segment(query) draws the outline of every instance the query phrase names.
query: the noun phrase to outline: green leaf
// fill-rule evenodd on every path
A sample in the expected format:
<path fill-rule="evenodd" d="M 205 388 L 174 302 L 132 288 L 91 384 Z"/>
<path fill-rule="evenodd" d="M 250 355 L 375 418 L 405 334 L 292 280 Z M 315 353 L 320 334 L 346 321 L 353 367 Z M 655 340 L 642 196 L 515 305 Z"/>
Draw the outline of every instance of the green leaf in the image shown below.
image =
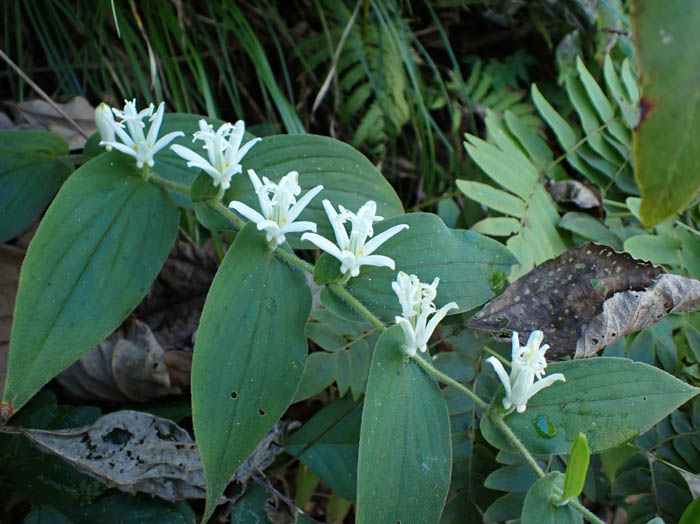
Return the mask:
<path fill-rule="evenodd" d="M 380 247 L 376 253 L 395 259 L 396 270 L 417 275 L 422 282 L 432 282 L 435 277 L 441 278 L 436 304 L 443 305 L 454 300 L 459 305 L 459 311 L 467 311 L 484 303 L 495 295 L 488 280 L 493 273 L 499 271 L 508 272 L 515 259 L 508 249 L 498 242 L 473 232 L 448 229 L 436 214 L 414 213 L 379 222 L 375 228 L 375 235 L 397 224 L 404 223 L 409 225 L 409 229 L 400 232 Z M 385 268 L 363 266 L 359 276 L 351 279 L 347 289 L 375 314 L 387 322 L 393 322 L 395 316 L 400 314 L 400 305 L 391 286 L 396 277 L 395 272 Z"/>
<path fill-rule="evenodd" d="M 503 217 L 490 217 L 481 220 L 472 226 L 469 230 L 482 234 L 492 236 L 509 236 L 515 233 L 520 229 L 521 225 L 519 220 L 513 218 Z"/>
<path fill-rule="evenodd" d="M 145 295 L 167 256 L 176 237 L 179 212 L 165 192 L 155 185 L 145 182 L 136 171 L 131 158 L 115 152 L 101 155 L 85 164 L 68 179 L 49 208 L 29 247 L 20 278 L 12 330 L 8 373 L 4 399 L 18 409 L 43 385 L 118 327 Z"/>
<path fill-rule="evenodd" d="M 287 453 L 295 456 L 299 454 L 299 459 L 307 466 L 334 492 L 351 501 L 356 499 L 358 445 L 360 436 L 360 425 L 362 417 L 360 403 L 347 396 L 336 400 L 323 408 L 317 413 L 286 441 L 285 446 Z"/>
<path fill-rule="evenodd" d="M 385 331 L 379 338 L 374 353 L 363 411 L 358 466 L 357 524 L 370 524 L 382 522 L 438 522 L 444 505 L 450 481 L 451 457 L 450 424 L 446 405 L 437 382 L 423 371 L 416 363 L 406 359 L 401 350 L 404 339 L 402 328 L 395 326 Z M 377 474 L 377 467 L 381 467 L 381 475 Z"/>
<path fill-rule="evenodd" d="M 304 277 L 298 270 L 279 260 L 270 252 L 262 232 L 257 231 L 255 224 L 248 224 L 239 234 L 227 253 L 211 286 L 201 317 L 192 368 L 192 399 L 194 427 L 202 458 L 207 484 L 207 505 L 204 521 L 210 516 L 231 476 L 270 428 L 277 422 L 292 400 L 302 375 L 307 351 L 307 343 L 304 331 L 311 307 L 310 291 Z"/>
<path fill-rule="evenodd" d="M 524 463 L 517 463 L 500 468 L 490 473 L 484 482 L 484 486 L 490 489 L 502 491 L 509 491 L 524 492 L 528 491 L 531 485 L 536 481 L 538 477 L 529 465 Z"/>
<path fill-rule="evenodd" d="M 700 498 L 697 498 L 687 506 L 683 513 L 679 522 L 679 524 L 695 524 L 700 522 Z"/>
<path fill-rule="evenodd" d="M 302 377 L 292 402 L 295 403 L 308 398 L 318 393 L 334 382 L 336 374 L 336 355 L 322 351 L 318 351 L 311 354 L 307 357 Z"/>
<path fill-rule="evenodd" d="M 525 210 L 525 202 L 519 198 L 512 195 L 502 190 L 496 189 L 489 185 L 478 182 L 463 180 L 457 180 L 456 184 L 459 190 L 468 197 L 488 207 L 505 214 L 518 218 L 522 218 Z"/>
<path fill-rule="evenodd" d="M 643 433 L 686 401 L 695 396 L 699 390 L 654 367 L 626 359 L 601 357 L 590 359 L 550 363 L 546 374 L 563 373 L 567 383 L 558 382 L 543 390 L 528 401 L 527 410 L 522 413 L 511 413 L 504 420 L 533 454 L 567 454 L 580 431 L 586 435 L 592 453 L 598 453 L 615 447 Z M 487 416 L 481 420 L 481 429 L 484 436 L 495 447 L 509 451 L 514 449 Z M 498 393 L 493 401 L 496 408 L 501 405 L 502 394 Z"/>
<path fill-rule="evenodd" d="M 680 0 L 672 3 L 647 0 L 633 0 L 632 5 L 632 20 L 642 83 L 641 118 L 634 136 L 634 160 L 637 180 L 642 190 L 641 214 L 645 225 L 654 225 L 678 212 L 695 197 L 700 185 L 700 151 L 696 146 L 700 141 L 700 129 L 697 124 L 700 117 L 696 74 L 700 67 L 700 41 L 697 37 L 697 29 L 700 18 L 700 3 L 695 0 Z"/>
<path fill-rule="evenodd" d="M 521 519 L 521 524 L 583 524 L 583 519 L 580 513 L 569 505 L 559 506 L 552 503 L 552 498 L 558 498 L 563 483 L 564 475 L 558 471 L 554 471 L 537 480 L 529 490 L 525 498 Z"/>
<path fill-rule="evenodd" d="M 38 131 L 0 131 L 0 243 L 9 240 L 26 230 L 42 213 L 72 169 L 70 163 L 60 158 L 69 152 L 68 145 L 64 139 L 50 132 Z"/>
<path fill-rule="evenodd" d="M 668 236 L 652 235 L 636 235 L 625 240 L 624 245 L 624 249 L 634 257 L 639 259 L 648 260 L 658 265 L 662 264 L 666 264 L 674 266 L 680 266 L 681 262 L 680 254 L 681 244 L 680 240 Z"/>
<path fill-rule="evenodd" d="M 331 138 L 314 135 L 276 135 L 264 138 L 252 148 L 245 158 L 244 172 L 234 177 L 224 199 L 226 203 L 235 200 L 241 201 L 255 209 L 259 209 L 259 202 L 245 169 L 254 169 L 260 177 L 264 176 L 275 182 L 292 170 L 298 172 L 302 194 L 319 184 L 324 186 L 323 191 L 312 200 L 297 220 L 315 222 L 318 227 L 318 233 L 329 238 L 334 238 L 332 228 L 322 205 L 322 199 L 329 199 L 337 210 L 339 204 L 354 212 L 369 200 L 377 202 L 377 214 L 386 218 L 404 213 L 402 204 L 392 187 L 367 158 L 351 146 Z M 299 241 L 299 233 L 286 236 L 294 248 L 312 249 L 312 243 Z"/>
<path fill-rule="evenodd" d="M 496 500 L 488 507 L 483 516 L 483 522 L 497 522 L 514 520 L 520 517 L 524 501 L 526 494 L 518 492 L 509 492 Z"/>
<path fill-rule="evenodd" d="M 265 509 L 266 502 L 271 496 L 264 487 L 257 485 L 253 485 L 246 490 L 243 497 L 234 504 L 230 520 L 231 524 L 247 524 L 251 523 L 262 524 L 272 524 L 267 515 Z"/>
<path fill-rule="evenodd" d="M 611 246 L 617 250 L 621 250 L 622 245 L 618 237 L 597 219 L 587 213 L 577 212 L 567 212 L 561 219 L 558 225 L 559 228 L 565 229 L 580 235 L 586 239 Z"/>
<path fill-rule="evenodd" d="M 586 437 L 583 433 L 579 433 L 575 439 L 571 449 L 564 480 L 564 484 L 562 500 L 567 500 L 578 497 L 583 490 L 590 459 L 590 453 Z"/>

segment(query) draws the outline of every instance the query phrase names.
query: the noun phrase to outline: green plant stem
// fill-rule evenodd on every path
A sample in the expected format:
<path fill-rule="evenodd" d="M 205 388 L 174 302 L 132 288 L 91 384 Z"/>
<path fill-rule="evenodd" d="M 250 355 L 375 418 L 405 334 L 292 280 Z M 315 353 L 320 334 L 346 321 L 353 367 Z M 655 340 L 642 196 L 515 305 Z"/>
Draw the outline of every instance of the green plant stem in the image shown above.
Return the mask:
<path fill-rule="evenodd" d="M 518 451 L 524 458 L 528 464 L 540 478 L 545 476 L 545 472 L 540 467 L 534 458 L 506 423 L 501 415 L 497 413 L 491 413 L 489 416 L 494 423 L 501 431 L 506 438 Z"/>
<path fill-rule="evenodd" d="M 278 248 L 274 251 L 276 255 L 290 263 L 297 266 L 306 271 L 313 274 L 314 269 L 313 265 L 303 260 L 292 253 L 287 251 L 280 248 Z"/>
<path fill-rule="evenodd" d="M 435 368 L 428 362 L 417 355 L 410 357 L 427 372 L 442 382 L 453 387 L 463 394 L 471 400 L 485 412 L 489 405 L 485 402 L 474 393 L 463 385 Z"/>
<path fill-rule="evenodd" d="M 511 362 L 502 356 L 492 349 L 487 346 L 484 346 L 483 348 L 485 352 L 486 352 L 493 356 L 499 360 L 505 365 L 509 367 L 511 366 Z"/>
<path fill-rule="evenodd" d="M 151 171 L 148 176 L 148 179 L 166 188 L 189 195 L 191 190 L 187 186 L 165 179 Z"/>
<path fill-rule="evenodd" d="M 606 522 L 599 518 L 584 506 L 576 499 L 573 499 L 567 502 L 569 504 L 580 512 L 584 517 L 586 519 L 595 524 L 606 524 Z"/>
<path fill-rule="evenodd" d="M 329 284 L 330 289 L 337 294 L 347 302 L 359 313 L 363 316 L 373 325 L 381 329 L 384 329 L 384 325 L 382 321 L 377 318 L 371 311 L 352 295 L 343 287 L 336 283 Z"/>
<path fill-rule="evenodd" d="M 414 206 L 407 212 L 414 212 L 424 208 L 435 204 L 440 202 L 440 201 L 453 198 L 461 193 L 461 191 L 454 191 L 447 194 L 432 198 Z"/>
<path fill-rule="evenodd" d="M 490 418 L 503 434 L 510 443 L 514 446 L 537 475 L 541 478 L 545 476 L 545 472 L 540 467 L 529 451 L 522 443 L 511 429 L 505 422 L 502 416 L 497 413 L 490 413 Z M 577 499 L 573 499 L 566 502 L 581 513 L 586 519 L 595 524 L 605 524 L 605 522 L 599 518 L 584 506 L 577 500 Z"/>
<path fill-rule="evenodd" d="M 224 205 L 219 201 L 214 202 L 208 202 L 207 204 L 213 209 L 221 214 L 236 226 L 240 230 L 245 226 L 245 222 L 237 216 Z"/>

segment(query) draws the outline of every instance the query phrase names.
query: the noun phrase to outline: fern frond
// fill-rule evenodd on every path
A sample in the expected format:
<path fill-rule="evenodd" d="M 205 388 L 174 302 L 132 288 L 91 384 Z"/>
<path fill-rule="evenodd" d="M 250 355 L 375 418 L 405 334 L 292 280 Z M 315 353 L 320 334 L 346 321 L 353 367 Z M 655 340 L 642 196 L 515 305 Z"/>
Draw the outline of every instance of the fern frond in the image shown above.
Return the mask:
<path fill-rule="evenodd" d="M 587 69 L 581 59 L 577 57 L 576 74 L 570 72 L 565 79 L 566 91 L 577 115 L 580 126 L 565 119 L 549 103 L 533 83 L 532 90 L 532 99 L 541 116 L 552 130 L 565 153 L 568 164 L 605 192 L 614 184 L 627 194 L 638 194 L 638 189 L 634 179 L 631 152 L 632 130 L 638 118 L 635 111 L 639 94 L 635 78 L 628 61 L 623 62 L 623 82 L 619 77 L 609 56 L 605 60 L 604 74 L 610 97 L 606 94 Z"/>
<path fill-rule="evenodd" d="M 500 188 L 472 181 L 458 180 L 456 185 L 466 196 L 493 210 L 508 216 L 504 217 L 493 216 L 483 219 L 471 228 L 475 231 L 490 235 L 508 237 L 506 244 L 521 262 L 513 267 L 509 279 L 514 280 L 526 273 L 536 265 L 560 254 L 567 248 L 556 229 L 560 218 L 555 203 L 540 181 L 540 174 L 544 173 L 551 158 L 551 153 L 541 139 L 517 116 L 508 111 L 502 119 L 491 111 L 485 120 L 488 132 L 495 145 L 468 134 L 464 144 L 468 153 L 476 163 Z"/>

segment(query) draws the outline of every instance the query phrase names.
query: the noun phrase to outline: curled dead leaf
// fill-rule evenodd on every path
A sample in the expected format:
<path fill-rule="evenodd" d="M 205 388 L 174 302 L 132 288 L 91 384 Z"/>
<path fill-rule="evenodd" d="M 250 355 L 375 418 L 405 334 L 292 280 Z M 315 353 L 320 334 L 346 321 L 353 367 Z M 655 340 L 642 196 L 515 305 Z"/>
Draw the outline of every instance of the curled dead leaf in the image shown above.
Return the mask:
<path fill-rule="evenodd" d="M 646 328 L 670 313 L 696 310 L 700 305 L 700 282 L 692 278 L 667 274 L 663 268 L 604 246 L 590 242 L 571 249 L 554 259 L 545 262 L 511 284 L 504 293 L 490 302 L 467 323 L 469 327 L 489 330 L 504 337 L 517 330 L 523 338 L 536 329 L 543 331 L 551 348 L 548 355 L 561 358 L 566 355 L 589 356 L 627 334 Z"/>
<path fill-rule="evenodd" d="M 192 498 L 205 498 L 205 477 L 197 446 L 186 430 L 169 420 L 141 412 L 125 410 L 106 414 L 90 426 L 72 429 L 51 431 L 8 427 L 5 431 L 24 434 L 42 451 L 61 457 L 83 473 L 121 491 L 133 494 L 140 492 L 159 497 L 172 502 Z M 253 472 L 265 469 L 283 449 L 280 445 L 292 423 L 278 422 L 234 474 L 231 480 L 238 485 L 233 498 L 241 496 L 245 484 Z"/>
<path fill-rule="evenodd" d="M 576 180 L 562 180 L 548 185 L 548 191 L 557 203 L 563 205 L 571 205 L 581 209 L 589 209 L 600 208 L 602 211 L 602 200 L 598 191 Z"/>
<path fill-rule="evenodd" d="M 169 369 L 165 362 L 165 352 L 147 325 L 139 320 L 133 320 L 125 327 L 117 331 L 56 377 L 59 384 L 74 397 L 89 400 L 98 400 L 110 402 L 147 402 L 169 395 L 183 393 L 182 387 L 171 382 Z"/>
<path fill-rule="evenodd" d="M 669 314 L 679 312 L 690 312 L 700 308 L 700 281 L 687 277 L 671 274 L 662 274 L 644 291 L 625 291 L 616 294 L 603 303 L 603 312 L 595 317 L 585 328 L 577 342 L 575 358 L 588 357 L 626 335 L 649 327 Z"/>

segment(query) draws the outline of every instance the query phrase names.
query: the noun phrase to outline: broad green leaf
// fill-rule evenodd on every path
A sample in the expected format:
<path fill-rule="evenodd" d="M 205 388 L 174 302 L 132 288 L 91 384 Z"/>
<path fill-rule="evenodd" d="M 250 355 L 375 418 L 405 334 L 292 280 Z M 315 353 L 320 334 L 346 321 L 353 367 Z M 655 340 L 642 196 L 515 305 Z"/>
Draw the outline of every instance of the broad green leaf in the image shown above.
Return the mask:
<path fill-rule="evenodd" d="M 678 0 L 674 2 L 657 2 L 653 0 L 632 0 L 632 22 L 642 83 L 641 118 L 634 136 L 634 162 L 637 180 L 642 190 L 641 214 L 645 225 L 653 225 L 677 213 L 696 196 L 700 183 L 700 150 L 696 147 L 700 140 L 700 127 L 696 124 L 700 118 L 700 106 L 698 102 L 697 73 L 700 68 L 700 41 L 697 37 L 697 29 L 700 22 L 700 3 L 695 0 Z"/>
<path fill-rule="evenodd" d="M 394 325 L 380 336 L 374 352 L 363 410 L 358 465 L 357 523 L 364 524 L 406 522 L 438 522 L 444 505 L 450 481 L 451 459 L 450 423 L 446 405 L 437 382 L 423 371 L 416 363 L 406 359 L 401 350 L 404 339 L 402 328 Z"/>
<path fill-rule="evenodd" d="M 270 498 L 270 494 L 264 487 L 254 484 L 247 489 L 243 497 L 234 504 L 230 520 L 231 524 L 272 524 L 267 515 L 265 510 L 266 502 Z"/>
<path fill-rule="evenodd" d="M 0 242 L 5 242 L 26 230 L 42 213 L 72 169 L 70 163 L 61 158 L 69 153 L 68 145 L 64 139 L 50 132 L 38 131 L 0 131 Z"/>
<path fill-rule="evenodd" d="M 500 212 L 517 218 L 521 218 L 525 210 L 525 202 L 519 198 L 489 185 L 478 182 L 463 180 L 457 180 L 456 184 L 459 190 L 468 197 L 488 207 Z"/>
<path fill-rule="evenodd" d="M 574 439 L 579 432 L 586 435 L 592 453 L 598 453 L 615 447 L 643 433 L 686 401 L 695 396 L 699 390 L 654 367 L 626 359 L 601 357 L 590 359 L 550 363 L 546 374 L 563 373 L 567 383 L 557 382 L 529 399 L 526 412 L 509 414 L 504 420 L 533 454 L 568 454 Z M 481 429 L 485 438 L 496 447 L 510 451 L 514 450 L 488 416 L 481 420 Z M 498 393 L 493 404 L 497 409 L 501 404 L 502 394 Z"/>
<path fill-rule="evenodd" d="M 502 491 L 509 491 L 524 492 L 528 491 L 530 487 L 538 478 L 536 474 L 529 465 L 521 462 L 519 463 L 505 466 L 494 471 L 485 479 L 484 486 L 490 489 Z"/>
<path fill-rule="evenodd" d="M 323 351 L 317 351 L 309 355 L 306 360 L 304 371 L 297 390 L 291 403 L 298 402 L 317 394 L 335 381 L 336 371 L 336 355 Z"/>
<path fill-rule="evenodd" d="M 583 524 L 583 519 L 580 513 L 569 505 L 559 506 L 552 502 L 553 497 L 558 497 L 562 489 L 564 475 L 558 471 L 554 471 L 539 479 L 532 485 L 525 498 L 521 519 L 521 524 Z"/>
<path fill-rule="evenodd" d="M 509 492 L 496 500 L 485 510 L 483 517 L 483 522 L 497 522 L 514 520 L 520 517 L 524 501 L 526 494 L 519 492 Z"/>
<path fill-rule="evenodd" d="M 521 227 L 520 221 L 516 219 L 507 217 L 490 217 L 481 220 L 472 226 L 469 230 L 482 234 L 492 236 L 509 236 L 517 232 Z"/>
<path fill-rule="evenodd" d="M 319 184 L 324 186 L 324 190 L 316 196 L 300 215 L 297 221 L 311 221 L 317 224 L 319 234 L 333 239 L 332 229 L 321 201 L 327 198 L 337 210 L 339 204 L 354 212 L 369 200 L 377 202 L 377 214 L 386 218 L 403 213 L 402 204 L 392 187 L 366 157 L 349 145 L 331 138 L 314 135 L 276 135 L 266 137 L 252 148 L 245 158 L 244 172 L 235 176 L 224 198 L 225 204 L 235 199 L 259 210 L 259 202 L 245 169 L 254 169 L 259 177 L 266 177 L 275 182 L 292 170 L 298 172 L 302 194 Z M 293 247 L 310 249 L 314 247 L 311 243 L 299 241 L 299 234 L 286 235 Z"/>
<path fill-rule="evenodd" d="M 624 243 L 624 249 L 634 257 L 639 259 L 648 260 L 656 264 L 666 264 L 674 266 L 679 266 L 681 262 L 680 252 L 681 246 L 680 240 L 668 236 L 650 235 L 644 235 L 631 236 Z"/>
<path fill-rule="evenodd" d="M 579 433 L 574 440 L 571 450 L 563 484 L 562 500 L 568 500 L 579 496 L 583 490 L 590 459 L 590 453 L 586 437 L 583 433 Z"/>
<path fill-rule="evenodd" d="M 233 473 L 272 426 L 277 422 L 292 400 L 302 375 L 307 351 L 307 343 L 304 330 L 310 312 L 311 298 L 306 280 L 300 272 L 274 256 L 268 248 L 263 232 L 259 232 L 254 224 L 248 224 L 239 234 L 227 253 L 211 286 L 202 314 L 196 342 L 192 370 L 192 402 L 194 430 L 201 454 L 207 483 L 207 507 L 204 521 L 209 517 Z"/>
<path fill-rule="evenodd" d="M 697 498 L 687 506 L 683 513 L 679 522 L 679 524 L 695 524 L 700 522 L 700 498 Z"/>
<path fill-rule="evenodd" d="M 356 493 L 358 447 L 362 414 L 361 404 L 347 395 L 343 398 L 336 400 L 323 408 L 286 441 L 285 450 L 292 455 L 300 454 L 299 459 L 315 473 L 334 492 L 351 501 L 355 501 Z"/>
<path fill-rule="evenodd" d="M 442 305 L 455 300 L 460 311 L 467 311 L 484 303 L 495 295 L 489 283 L 489 277 L 496 272 L 501 271 L 507 274 L 515 260 L 509 250 L 496 241 L 472 232 L 447 228 L 435 214 L 414 213 L 379 222 L 375 227 L 375 235 L 396 224 L 404 223 L 409 225 L 409 229 L 401 231 L 380 247 L 375 253 L 391 257 L 395 260 L 396 270 L 417 275 L 422 282 L 432 282 L 435 277 L 441 278 L 436 303 Z M 391 285 L 397 273 L 388 269 L 371 266 L 363 266 L 359 276 L 351 279 L 347 289 L 376 315 L 388 322 L 393 322 L 395 316 L 400 314 L 400 306 Z"/>
<path fill-rule="evenodd" d="M 11 336 L 9 367 L 4 398 L 17 410 L 43 385 L 118 327 L 146 294 L 168 254 L 177 234 L 179 212 L 163 189 L 140 178 L 130 157 L 114 152 L 101 155 L 85 164 L 66 181 L 46 213 L 29 247 L 20 278 Z"/>
<path fill-rule="evenodd" d="M 558 227 L 570 231 L 579 235 L 586 239 L 611 246 L 617 250 L 621 250 L 622 245 L 618 237 L 596 218 L 587 213 L 577 212 L 568 212 L 560 220 Z"/>

